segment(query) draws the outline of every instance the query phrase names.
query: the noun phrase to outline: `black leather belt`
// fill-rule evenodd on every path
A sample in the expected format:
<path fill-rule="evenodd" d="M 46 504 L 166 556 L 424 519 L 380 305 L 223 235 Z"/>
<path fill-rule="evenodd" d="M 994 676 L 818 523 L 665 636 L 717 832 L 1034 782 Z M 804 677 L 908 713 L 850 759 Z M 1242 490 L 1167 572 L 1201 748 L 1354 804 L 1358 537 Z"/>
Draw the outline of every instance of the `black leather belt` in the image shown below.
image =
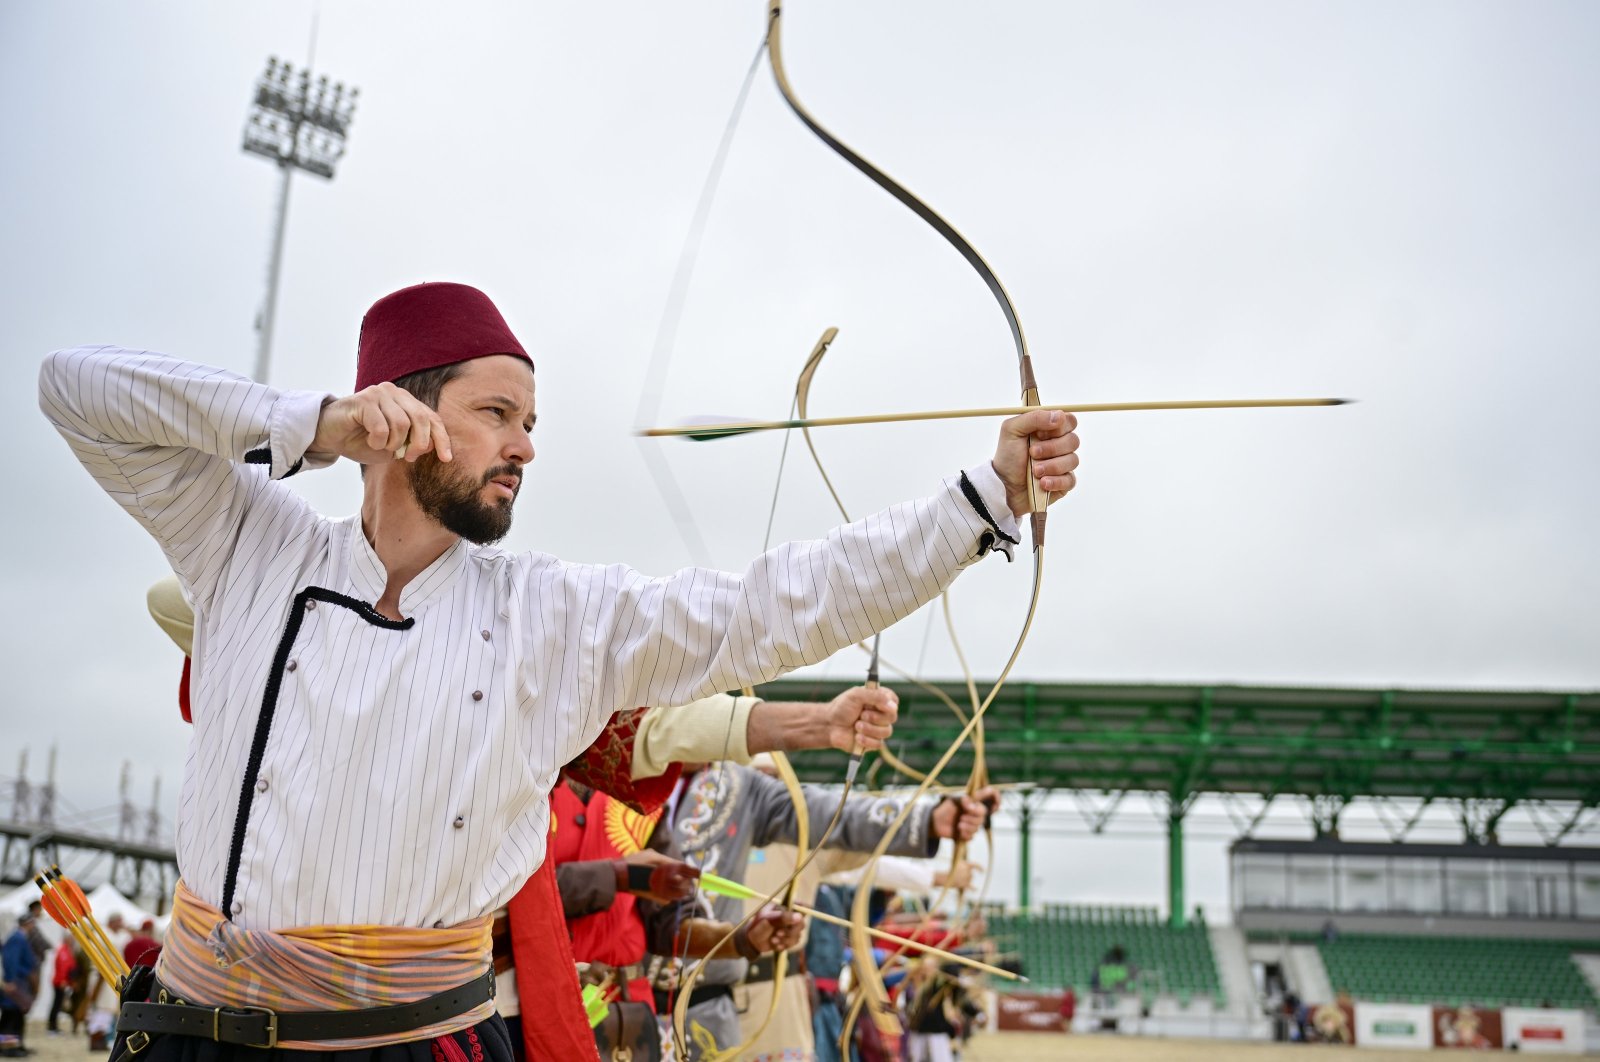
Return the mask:
<path fill-rule="evenodd" d="M 725 997 L 732 999 L 732 986 L 724 984 L 698 986 L 691 992 L 688 1006 L 693 1007 L 709 1001 Z M 676 1000 L 676 994 L 657 988 L 654 992 L 657 1014 L 672 1014 L 672 1005 Z"/>
<path fill-rule="evenodd" d="M 141 1032 L 149 1036 L 172 1034 L 197 1037 L 246 1047 L 273 1048 L 281 1041 L 316 1041 L 353 1039 L 403 1033 L 453 1018 L 495 997 L 495 977 L 492 969 L 466 983 L 414 1002 L 355 1010 L 277 1012 L 259 1007 L 211 1007 L 177 1000 L 177 995 L 157 982 L 157 1000 L 172 998 L 173 1002 L 127 1002 L 122 1005 L 117 1023 L 118 1033 Z"/>
<path fill-rule="evenodd" d="M 749 963 L 743 983 L 748 984 L 768 983 L 774 980 L 775 972 L 775 955 L 767 954 Z M 786 967 L 786 976 L 804 975 L 807 971 L 803 949 L 789 952 L 789 961 Z"/>

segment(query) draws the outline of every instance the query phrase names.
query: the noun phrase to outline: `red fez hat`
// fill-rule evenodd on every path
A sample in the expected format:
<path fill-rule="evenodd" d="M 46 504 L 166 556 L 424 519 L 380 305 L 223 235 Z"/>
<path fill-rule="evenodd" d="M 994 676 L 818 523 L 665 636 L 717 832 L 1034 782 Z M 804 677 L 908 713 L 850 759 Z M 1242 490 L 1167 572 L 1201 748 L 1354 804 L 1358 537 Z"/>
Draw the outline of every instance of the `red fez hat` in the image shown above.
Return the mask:
<path fill-rule="evenodd" d="M 375 302 L 363 318 L 358 347 L 356 391 L 417 372 L 496 354 L 512 355 L 532 362 L 490 299 L 480 290 L 460 283 L 422 283 L 391 293 Z"/>

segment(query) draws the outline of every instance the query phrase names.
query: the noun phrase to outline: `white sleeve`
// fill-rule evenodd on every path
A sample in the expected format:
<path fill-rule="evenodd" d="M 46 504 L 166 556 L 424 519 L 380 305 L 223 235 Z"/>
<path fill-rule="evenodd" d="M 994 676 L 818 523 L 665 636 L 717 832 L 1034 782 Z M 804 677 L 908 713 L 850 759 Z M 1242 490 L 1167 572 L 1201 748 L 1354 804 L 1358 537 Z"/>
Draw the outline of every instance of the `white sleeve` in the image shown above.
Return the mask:
<path fill-rule="evenodd" d="M 719 691 L 753 686 L 814 662 L 893 624 L 937 596 L 961 570 L 994 545 L 996 527 L 1013 534 L 1016 526 L 1005 501 L 1005 488 L 987 461 L 958 477 L 952 477 L 931 497 L 898 505 L 836 529 L 820 539 L 787 543 L 759 556 L 742 574 L 689 568 L 667 577 L 648 577 L 626 567 L 546 564 L 530 574 L 529 595 L 543 607 L 562 601 L 559 636 L 566 645 L 582 647 L 571 676 L 585 711 L 606 714 L 640 705 L 682 705 Z"/>
<path fill-rule="evenodd" d="M 878 868 L 874 883 L 876 888 L 927 896 L 934 892 L 934 879 L 936 870 L 931 860 L 922 860 L 885 855 L 878 860 Z M 863 877 L 864 865 L 830 874 L 826 880 L 830 883 L 845 885 L 858 885 Z"/>
<path fill-rule="evenodd" d="M 321 393 L 275 390 L 224 370 L 188 363 L 159 354 L 108 347 L 79 347 L 50 353 L 40 369 L 40 408 L 105 491 L 148 530 L 161 546 L 191 599 L 200 607 L 207 605 L 227 564 L 246 511 L 253 505 L 271 504 L 306 508 L 292 492 L 268 484 L 305 466 L 331 463 L 307 458 L 325 396 Z"/>

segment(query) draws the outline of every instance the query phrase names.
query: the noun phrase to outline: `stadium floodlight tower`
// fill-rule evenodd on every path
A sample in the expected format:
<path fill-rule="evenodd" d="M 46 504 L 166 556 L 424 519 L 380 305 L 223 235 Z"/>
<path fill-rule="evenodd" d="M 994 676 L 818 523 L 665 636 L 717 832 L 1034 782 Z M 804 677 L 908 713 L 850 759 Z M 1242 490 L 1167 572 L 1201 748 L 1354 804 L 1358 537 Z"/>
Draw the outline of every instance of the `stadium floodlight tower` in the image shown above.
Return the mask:
<path fill-rule="evenodd" d="M 266 158 L 278 165 L 281 183 L 269 267 L 266 298 L 257 320 L 258 346 L 254 377 L 258 382 L 267 382 L 291 179 L 297 169 L 331 181 L 338 161 L 342 156 L 360 89 L 330 82 L 326 75 L 314 78 L 309 66 L 298 70 L 272 56 L 258 82 L 243 139 L 243 150 Z"/>

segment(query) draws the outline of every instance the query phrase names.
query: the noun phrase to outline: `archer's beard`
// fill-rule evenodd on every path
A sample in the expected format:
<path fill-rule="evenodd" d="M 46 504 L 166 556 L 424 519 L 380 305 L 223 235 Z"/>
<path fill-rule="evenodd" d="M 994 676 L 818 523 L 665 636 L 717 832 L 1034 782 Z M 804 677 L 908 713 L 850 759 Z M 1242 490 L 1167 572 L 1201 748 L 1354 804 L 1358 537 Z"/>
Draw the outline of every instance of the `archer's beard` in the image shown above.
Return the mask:
<path fill-rule="evenodd" d="M 484 502 L 479 495 L 496 476 L 515 475 L 520 479 L 520 471 L 513 466 L 493 467 L 478 478 L 439 461 L 432 452 L 420 456 L 408 469 L 408 481 L 419 506 L 425 514 L 453 533 L 475 544 L 490 545 L 503 539 L 511 528 L 514 497 Z"/>

